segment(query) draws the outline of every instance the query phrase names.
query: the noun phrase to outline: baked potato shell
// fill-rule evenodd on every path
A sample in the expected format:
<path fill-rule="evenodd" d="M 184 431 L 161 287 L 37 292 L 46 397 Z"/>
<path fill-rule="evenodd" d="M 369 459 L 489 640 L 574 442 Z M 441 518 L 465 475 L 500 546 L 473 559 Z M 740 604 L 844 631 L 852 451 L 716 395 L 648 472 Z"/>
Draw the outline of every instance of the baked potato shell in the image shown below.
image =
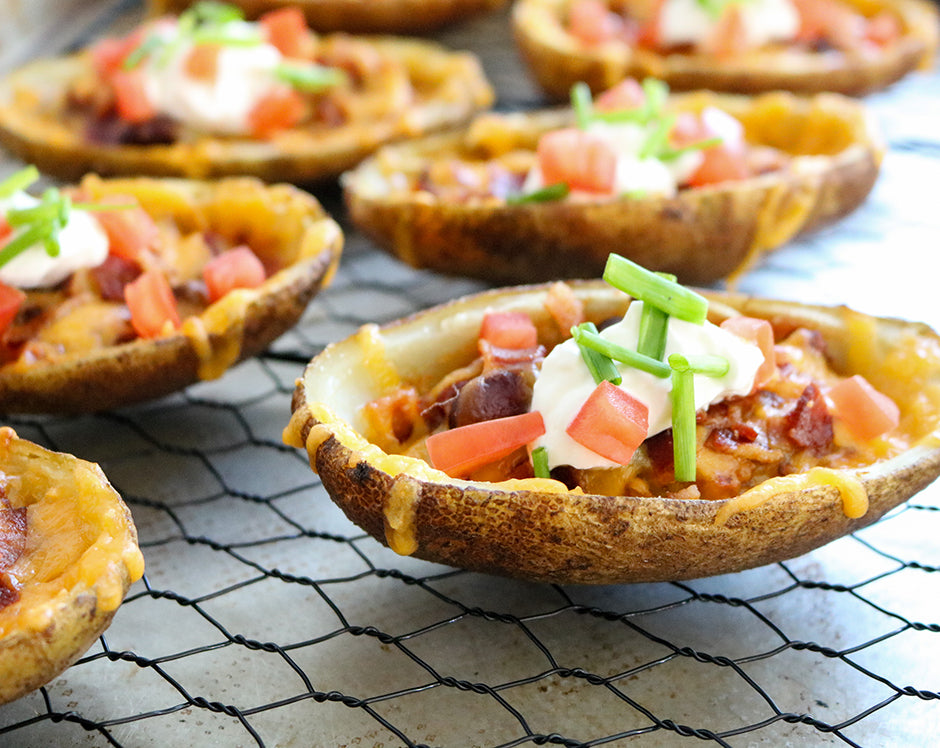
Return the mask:
<path fill-rule="evenodd" d="M 281 131 L 264 140 L 194 134 L 169 145 L 114 145 L 89 142 L 82 131 L 63 117 L 64 97 L 69 83 L 90 64 L 89 53 L 33 61 L 0 80 L 0 143 L 21 159 L 62 180 L 76 181 L 89 171 L 105 175 L 185 177 L 203 179 L 242 175 L 255 176 L 269 182 L 307 183 L 335 177 L 385 143 L 459 125 L 493 102 L 493 92 L 475 55 L 449 51 L 431 41 L 374 36 L 368 40 L 381 53 L 403 61 L 418 96 L 413 105 L 384 117 L 355 120 L 343 126 L 306 126 Z"/>
<path fill-rule="evenodd" d="M 49 682 L 81 656 L 107 628 L 132 583 L 141 578 L 144 564 L 137 542 L 137 532 L 128 509 L 97 465 L 62 453 L 52 452 L 19 437 L 8 426 L 0 429 L 0 464 L 7 495 L 12 507 L 27 507 L 27 544 L 23 554 L 10 571 L 22 584 L 19 601 L 0 609 L 0 703 L 10 702 Z"/>
<path fill-rule="evenodd" d="M 183 231 L 210 230 L 235 243 L 247 243 L 268 267 L 281 267 L 255 289 L 237 289 L 206 308 L 199 317 L 190 317 L 174 333 L 153 339 L 139 339 L 38 365 L 14 363 L 0 368 L 0 412 L 84 413 L 110 409 L 174 392 L 201 380 L 219 377 L 229 367 L 260 352 L 298 321 L 310 299 L 331 281 L 339 262 L 344 238 L 340 228 L 311 195 L 291 185 L 269 185 L 248 177 L 208 181 L 145 178 L 101 179 L 92 175 L 81 182 L 82 190 L 96 200 L 130 193 L 157 220 L 172 219 Z"/>
<path fill-rule="evenodd" d="M 611 252 L 617 252 L 650 269 L 674 273 L 683 283 L 706 284 L 730 276 L 732 280 L 755 264 L 762 254 L 801 234 L 847 215 L 865 200 L 877 179 L 884 150 L 878 129 L 859 102 L 833 93 L 806 98 L 779 91 L 752 97 L 698 92 L 672 95 L 675 110 L 700 111 L 707 106 L 718 106 L 743 122 L 748 143 L 775 147 L 792 157 L 786 168 L 747 179 L 682 190 L 675 196 L 622 197 L 515 204 L 498 199 L 446 202 L 426 192 L 400 189 L 400 182 L 411 183 L 431 161 L 458 159 L 482 161 L 494 156 L 494 150 L 534 149 L 540 133 L 574 123 L 570 109 L 515 114 L 495 126 L 485 124 L 493 115 L 480 114 L 468 129 L 387 146 L 342 177 L 344 193 L 352 222 L 381 246 L 410 265 L 502 283 L 524 283 L 561 278 L 599 277 Z"/>
<path fill-rule="evenodd" d="M 603 91 L 626 77 L 655 77 L 663 79 L 675 90 L 707 89 L 743 93 L 783 90 L 805 93 L 828 91 L 852 95 L 860 95 L 887 87 L 912 71 L 929 67 L 935 55 L 938 41 L 938 11 L 929 0 L 842 0 L 866 16 L 871 16 L 883 10 L 892 13 L 900 22 L 901 36 L 897 41 L 873 53 L 850 53 L 838 51 L 811 52 L 790 48 L 757 49 L 725 60 L 702 54 L 660 53 L 613 41 L 589 49 L 564 30 L 562 23 L 573 0 L 518 0 L 513 8 L 511 23 L 518 48 L 534 79 L 549 97 L 558 100 L 566 99 L 574 82 L 584 81 L 596 92 Z M 650 3 L 630 2 L 629 6 L 647 7 Z"/>
<path fill-rule="evenodd" d="M 292 419 L 284 434 L 286 443 L 307 448 L 311 464 L 333 501 L 358 525 L 383 544 L 426 560 L 481 572 L 551 583 L 606 584 L 688 579 L 741 570 L 795 557 L 869 524 L 934 480 L 940 471 L 940 337 L 923 324 L 867 316 L 842 307 L 826 307 L 707 292 L 715 319 L 736 312 L 770 319 L 780 333 L 802 325 L 821 331 L 839 372 L 861 373 L 900 405 L 902 430 L 910 439 L 909 449 L 876 464 L 831 472 L 829 484 L 803 476 L 776 478 L 757 487 L 766 500 L 746 510 L 737 498 L 715 501 L 592 495 L 567 491 L 561 483 L 536 479 L 484 484 L 454 479 L 414 457 L 389 455 L 365 437 L 362 405 L 393 390 L 400 380 L 414 385 L 419 392 L 476 356 L 476 340 L 483 314 L 489 310 L 523 310 L 532 315 L 544 344 L 553 345 L 561 335 L 543 306 L 547 285 L 483 292 L 385 326 L 366 326 L 351 338 L 329 346 L 311 361 L 295 389 Z M 586 281 L 571 283 L 589 319 L 599 321 L 624 312 L 627 297 L 603 283 Z M 844 510 L 839 484 L 864 487 L 870 505 L 862 517 L 850 518 Z"/>
<path fill-rule="evenodd" d="M 429 33 L 472 16 L 504 6 L 508 0 L 254 0 L 235 0 L 233 4 L 241 8 L 250 19 L 272 10 L 287 6 L 299 7 L 304 13 L 311 28 L 321 32 L 342 31 L 358 33 L 390 33 L 394 34 Z M 193 4 L 192 0 L 151 0 L 150 9 L 153 14 L 178 13 Z"/>

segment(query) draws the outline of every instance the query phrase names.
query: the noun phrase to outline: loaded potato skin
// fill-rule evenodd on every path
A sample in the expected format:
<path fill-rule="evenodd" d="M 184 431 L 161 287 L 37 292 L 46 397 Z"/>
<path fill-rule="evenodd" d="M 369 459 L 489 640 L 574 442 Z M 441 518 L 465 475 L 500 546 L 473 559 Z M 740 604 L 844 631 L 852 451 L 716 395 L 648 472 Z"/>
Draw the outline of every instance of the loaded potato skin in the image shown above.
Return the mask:
<path fill-rule="evenodd" d="M 870 523 L 932 481 L 940 470 L 938 373 L 940 342 L 934 332 L 919 324 L 870 317 L 844 308 L 830 308 L 708 292 L 711 319 L 742 315 L 769 320 L 778 337 L 805 326 L 821 336 L 832 368 L 841 376 L 860 373 L 889 395 L 901 410 L 898 429 L 863 462 L 773 477 L 735 496 L 713 500 L 664 495 L 640 496 L 602 494 L 571 487 L 554 478 L 454 478 L 430 465 L 423 451 L 382 448 L 366 416 L 367 404 L 405 385 L 426 393 L 449 372 L 466 366 L 477 354 L 477 335 L 484 315 L 494 312 L 524 310 L 533 320 L 547 350 L 566 336 L 544 304 L 549 286 L 497 290 L 470 297 L 381 328 L 367 326 L 351 339 L 333 345 L 312 361 L 295 391 L 292 420 L 284 435 L 289 444 L 305 447 L 331 498 L 363 529 L 396 551 L 463 568 L 538 581 L 593 584 L 686 579 L 740 570 L 796 556 Z M 624 313 L 625 298 L 596 282 L 571 282 L 570 286 L 584 306 L 584 318 L 598 323 Z M 907 381 L 895 380 L 887 369 L 912 372 Z M 852 508 L 853 495 L 867 498 L 865 509 Z"/>
<path fill-rule="evenodd" d="M 22 517 L 21 542 L 18 552 L 10 553 L 17 533 L 0 533 L 0 565 L 4 581 L 15 580 L 0 602 L 0 704 L 12 701 L 47 683 L 80 657 L 107 628 L 131 585 L 142 577 L 144 563 L 137 544 L 137 534 L 130 513 L 98 466 L 61 453 L 49 451 L 18 437 L 8 426 L 0 429 L 0 463 L 4 477 L 2 494 L 6 512 L 17 512 Z"/>
<path fill-rule="evenodd" d="M 655 13 L 666 5 L 629 0 L 520 0 L 513 8 L 512 25 L 517 44 L 535 80 L 551 99 L 562 100 L 573 83 L 583 80 L 597 93 L 628 77 L 659 76 L 677 90 L 707 89 L 741 93 L 787 90 L 804 94 L 828 91 L 857 96 L 885 88 L 916 69 L 928 67 L 937 49 L 937 12 L 931 3 L 920 0 L 839 0 L 819 2 L 793 2 L 790 12 L 798 20 L 787 36 L 760 45 L 741 40 L 741 34 L 719 34 L 697 47 L 681 44 L 667 45 L 658 29 L 662 21 Z M 677 6 L 671 17 L 679 21 L 696 12 L 696 3 L 672 2 Z M 738 14 L 745 5 L 731 2 L 704 7 L 722 8 L 725 15 Z M 590 34 L 572 14 L 597 18 L 590 27 L 601 30 Z M 892 29 L 890 36 L 865 30 L 873 25 Z M 723 20 L 715 26 L 717 32 L 736 26 Z M 596 8 L 588 15 L 578 9 L 590 4 Z M 777 24 L 779 13 L 760 26 Z"/>

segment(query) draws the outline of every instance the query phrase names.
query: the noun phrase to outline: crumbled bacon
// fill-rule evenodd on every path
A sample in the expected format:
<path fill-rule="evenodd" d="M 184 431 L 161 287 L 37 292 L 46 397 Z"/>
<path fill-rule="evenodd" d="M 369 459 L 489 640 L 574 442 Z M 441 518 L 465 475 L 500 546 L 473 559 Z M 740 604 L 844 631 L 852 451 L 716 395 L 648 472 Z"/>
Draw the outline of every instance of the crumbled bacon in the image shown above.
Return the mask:
<path fill-rule="evenodd" d="M 19 591 L 15 583 L 8 574 L 9 569 L 20 557 L 25 549 L 27 528 L 27 509 L 23 507 L 12 507 L 7 498 L 3 496 L 0 500 L 0 610 L 19 599 Z"/>
<path fill-rule="evenodd" d="M 809 449 L 818 454 L 824 452 L 831 446 L 833 438 L 833 430 L 832 417 L 820 390 L 815 384 L 811 383 L 805 389 L 793 409 L 786 418 L 787 434 L 798 446 Z"/>

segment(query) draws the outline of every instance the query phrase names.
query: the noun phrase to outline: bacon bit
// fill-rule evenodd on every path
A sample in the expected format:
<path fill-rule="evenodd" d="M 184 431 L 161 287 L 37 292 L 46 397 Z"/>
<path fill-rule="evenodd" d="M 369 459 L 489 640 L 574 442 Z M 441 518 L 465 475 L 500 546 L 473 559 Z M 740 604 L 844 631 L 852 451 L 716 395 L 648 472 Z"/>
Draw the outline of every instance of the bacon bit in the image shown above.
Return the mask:
<path fill-rule="evenodd" d="M 517 369 L 522 368 L 532 368 L 539 364 L 544 358 L 547 350 L 541 345 L 531 348 L 514 349 L 497 347 L 484 340 L 478 340 L 478 347 L 483 360 L 483 370 L 487 371 L 497 368 Z"/>
<path fill-rule="evenodd" d="M 91 270 L 91 274 L 102 298 L 109 301 L 124 301 L 124 288 L 126 284 L 136 279 L 142 272 L 142 268 L 136 261 L 113 254 L 109 254 L 105 261 Z"/>
<path fill-rule="evenodd" d="M 0 610 L 19 599 L 19 591 L 7 573 L 10 568 L 20 557 L 25 550 L 27 527 L 27 507 L 12 507 L 8 499 L 4 496 L 0 501 Z"/>
<path fill-rule="evenodd" d="M 577 297 L 569 285 L 561 281 L 557 281 L 551 285 L 545 297 L 544 306 L 555 321 L 562 333 L 567 337 L 571 328 L 584 321 L 584 309 L 583 304 Z"/>
<path fill-rule="evenodd" d="M 395 451 L 406 441 L 412 437 L 422 420 L 418 394 L 415 389 L 410 387 L 401 389 L 389 395 L 381 397 L 366 404 L 363 411 L 373 441 L 386 451 Z"/>
<path fill-rule="evenodd" d="M 793 442 L 800 446 L 820 453 L 829 448 L 833 440 L 833 420 L 821 391 L 814 383 L 810 383 L 805 389 L 794 407 L 785 418 L 786 434 Z"/>

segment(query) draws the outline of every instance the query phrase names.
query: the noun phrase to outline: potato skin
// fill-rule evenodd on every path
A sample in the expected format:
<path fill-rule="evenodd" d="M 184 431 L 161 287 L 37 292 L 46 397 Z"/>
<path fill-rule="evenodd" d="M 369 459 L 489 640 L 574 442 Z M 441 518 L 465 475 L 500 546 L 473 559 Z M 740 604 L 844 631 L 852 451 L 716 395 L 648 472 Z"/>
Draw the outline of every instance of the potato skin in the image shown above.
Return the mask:
<path fill-rule="evenodd" d="M 14 507 L 55 504 L 52 532 L 30 514 L 27 549 L 15 566 L 23 583 L 20 600 L 0 610 L 0 704 L 10 702 L 49 682 L 80 657 L 107 628 L 132 583 L 142 577 L 143 561 L 137 543 L 137 533 L 128 509 L 97 466 L 66 454 L 51 452 L 20 438 L 8 427 L 0 428 L 0 466 L 10 482 L 9 498 Z M 41 559 L 34 564 L 33 557 L 54 556 L 61 554 L 69 560 L 57 576 L 44 572 Z"/>
<path fill-rule="evenodd" d="M 594 92 L 603 91 L 626 77 L 642 78 L 651 76 L 663 79 L 675 90 L 707 89 L 748 94 L 782 89 L 804 94 L 827 91 L 859 96 L 887 87 L 912 71 L 929 67 L 938 46 L 938 16 L 936 8 L 926 0 L 845 0 L 862 12 L 892 11 L 900 21 L 903 35 L 896 43 L 873 55 L 849 54 L 835 51 L 816 53 L 793 50 L 752 51 L 736 59 L 720 60 L 704 54 L 661 54 L 645 49 L 610 43 L 602 49 L 586 49 L 562 29 L 560 21 L 572 0 L 520 0 L 514 5 L 511 20 L 515 41 L 534 79 L 550 99 L 561 101 L 567 99 L 571 86 L 578 81 L 585 81 Z"/>
<path fill-rule="evenodd" d="M 312 195 L 290 185 L 266 185 L 253 177 L 231 178 L 215 182 L 152 178 L 100 179 L 92 175 L 82 182 L 82 188 L 97 197 L 126 194 L 137 197 L 146 211 L 159 218 L 170 217 L 182 226 L 206 228 L 245 242 L 283 268 L 250 293 L 238 293 L 209 306 L 192 327 L 185 324 L 173 334 L 150 340 L 140 339 L 36 366 L 0 368 L 0 411 L 26 413 L 89 413 L 167 395 L 203 379 L 220 376 L 227 367 L 259 353 L 297 322 L 312 297 L 332 280 L 341 254 L 344 235 Z"/>
<path fill-rule="evenodd" d="M 21 159 L 62 180 L 76 181 L 89 171 L 104 175 L 163 176 L 203 179 L 248 175 L 270 182 L 310 183 L 334 178 L 385 143 L 460 125 L 493 101 L 493 92 L 476 57 L 468 53 L 452 52 L 428 40 L 369 37 L 376 50 L 404 61 L 419 96 L 413 106 L 385 117 L 353 122 L 343 127 L 297 128 L 277 133 L 267 140 L 200 135 L 167 145 L 103 145 L 87 141 L 80 129 L 64 119 L 62 102 L 69 82 L 90 64 L 87 53 L 33 61 L 0 80 L 0 143 Z"/>
<path fill-rule="evenodd" d="M 384 0 L 380 3 L 373 0 L 235 0 L 234 4 L 241 8 L 249 18 L 255 18 L 266 12 L 285 6 L 300 7 L 312 29 L 323 32 L 342 31 L 358 33 L 390 33 L 394 34 L 429 33 L 472 16 L 502 7 L 508 0 Z M 192 0 L 151 0 L 150 9 L 153 14 L 177 13 L 192 5 Z"/>
<path fill-rule="evenodd" d="M 602 584 L 676 580 L 733 572 L 795 557 L 869 524 L 934 480 L 940 471 L 940 396 L 934 391 L 928 416 L 910 430 L 912 446 L 897 456 L 875 464 L 836 472 L 861 483 L 868 493 L 869 509 L 860 519 L 846 517 L 838 488 L 809 482 L 795 486 L 783 480 L 767 502 L 717 522 L 723 507 L 735 499 L 714 501 L 606 496 L 546 491 L 541 483 L 473 483 L 452 479 L 413 458 L 390 457 L 362 437 L 359 408 L 381 392 L 380 376 L 362 372 L 364 348 L 357 336 L 329 347 L 310 363 L 293 396 L 293 418 L 284 436 L 288 443 L 305 448 L 328 493 L 350 519 L 382 543 L 394 545 L 397 537 L 413 535 L 415 557 L 476 571 L 550 583 Z M 369 339 L 378 339 L 402 379 L 420 387 L 472 353 L 474 337 L 485 309 L 532 311 L 544 341 L 559 337 L 541 304 L 547 287 L 532 286 L 481 293 L 368 332 Z M 842 307 L 811 306 L 707 292 L 714 308 L 768 318 L 781 330 L 808 324 L 823 334 L 838 369 L 859 361 L 861 349 L 888 352 L 914 338 L 930 352 L 923 380 L 895 384 L 893 396 L 902 401 L 902 413 L 921 391 L 933 391 L 940 382 L 940 336 L 921 324 L 864 316 Z M 623 310 L 624 296 L 596 282 L 572 283 L 594 321 Z M 882 356 L 876 354 L 861 370 L 876 381 L 886 377 Z M 855 338 L 849 330 L 863 322 L 866 335 Z"/>
<path fill-rule="evenodd" d="M 860 104 L 842 96 L 825 94 L 808 99 L 778 92 L 752 98 L 699 92 L 672 96 L 676 107 L 697 110 L 712 105 L 745 119 L 748 142 L 778 147 L 793 158 L 785 169 L 747 179 L 680 191 L 675 197 L 611 198 L 587 202 L 561 201 L 510 205 L 501 200 L 446 202 L 424 192 L 403 193 L 384 188 L 397 166 L 410 178 L 429 162 L 459 157 L 478 162 L 488 158 L 467 144 L 469 130 L 388 146 L 343 176 L 344 197 L 353 223 L 382 247 L 410 265 L 502 283 L 527 283 L 555 279 L 599 277 L 610 252 L 619 252 L 649 269 L 676 274 L 681 282 L 704 285 L 730 276 L 732 280 L 755 264 L 765 252 L 852 212 L 866 199 L 877 178 L 883 153 L 880 135 Z M 547 110 L 517 117 L 513 126 L 521 147 L 533 148 L 539 133 L 571 121 L 568 111 Z"/>

